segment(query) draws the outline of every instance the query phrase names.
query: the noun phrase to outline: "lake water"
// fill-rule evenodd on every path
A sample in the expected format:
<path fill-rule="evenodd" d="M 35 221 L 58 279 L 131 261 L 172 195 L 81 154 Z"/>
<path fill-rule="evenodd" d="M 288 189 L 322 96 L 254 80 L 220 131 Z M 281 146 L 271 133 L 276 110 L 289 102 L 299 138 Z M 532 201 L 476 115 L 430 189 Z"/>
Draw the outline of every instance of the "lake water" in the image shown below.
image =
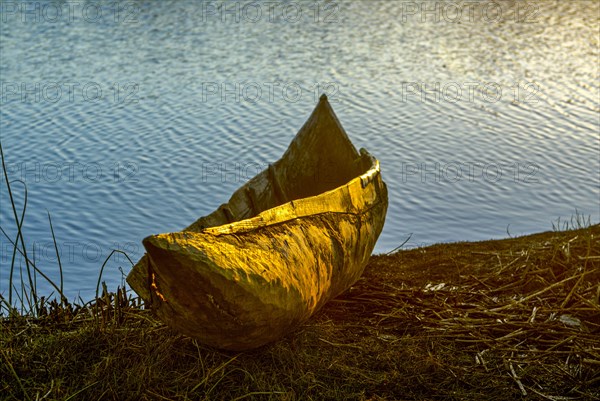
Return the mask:
<path fill-rule="evenodd" d="M 113 248 L 126 251 L 135 262 L 142 255 L 141 239 L 150 234 L 179 230 L 223 203 L 236 188 L 281 155 L 324 91 L 355 146 L 364 147 L 381 160 L 383 176 L 389 187 L 389 207 L 386 224 L 375 251 L 388 253 L 412 235 L 405 248 L 440 242 L 490 239 L 550 230 L 556 218 L 568 219 L 576 212 L 600 221 L 599 76 L 598 1 L 407 2 L 359 0 L 334 2 L 196 2 L 192 1 L 74 2 L 2 2 L 0 39 L 1 137 L 9 178 L 26 182 L 28 193 L 27 213 L 23 227 L 29 253 L 50 277 L 58 279 L 58 268 L 46 211 L 51 214 L 63 266 L 65 293 L 70 297 L 91 298 L 101 264 Z M 111 289 L 121 282 L 131 265 L 119 254 L 107 264 L 104 278 Z M 0 292 L 6 296 L 13 245 L 1 236 Z M 0 226 L 14 239 L 16 231 L 5 182 L 1 188 Z M 13 181 L 13 194 L 20 215 L 25 194 L 22 184 Z M 47 294 L 53 289 L 38 278 L 39 293 Z"/>

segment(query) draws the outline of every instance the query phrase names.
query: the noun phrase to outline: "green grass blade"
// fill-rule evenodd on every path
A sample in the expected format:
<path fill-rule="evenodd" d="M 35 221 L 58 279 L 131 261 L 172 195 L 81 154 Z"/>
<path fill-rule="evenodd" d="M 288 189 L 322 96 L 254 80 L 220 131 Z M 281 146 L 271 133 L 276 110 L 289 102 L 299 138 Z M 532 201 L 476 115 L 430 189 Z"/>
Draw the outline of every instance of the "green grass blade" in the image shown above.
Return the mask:
<path fill-rule="evenodd" d="M 59 287 L 45 274 L 26 256 L 24 251 L 23 251 L 19 248 L 17 248 L 20 254 L 24 256 L 25 260 L 32 266 L 34 270 L 38 273 L 51 285 L 58 291 L 61 297 L 64 297 L 64 295 L 61 291 Z M 7 238 L 10 243 L 14 245 L 15 244 L 8 235 L 2 227 L 0 227 L 0 232 Z"/>
<path fill-rule="evenodd" d="M 17 234 L 20 240 L 23 249 L 21 253 L 24 255 L 28 271 L 30 269 L 28 260 L 27 255 L 25 243 L 21 229 L 21 223 L 18 216 L 10 183 L 6 167 L 5 159 L 1 142 L 0 143 L 0 156 L 3 170 L 11 204 L 15 221 L 17 225 L 18 230 Z M 25 206 L 23 210 L 23 216 L 25 212 Z M 36 295 L 35 293 L 31 294 L 35 297 Z"/>
<path fill-rule="evenodd" d="M 97 282 L 96 290 L 95 295 L 96 299 L 98 298 L 102 275 L 103 275 L 103 271 L 108 261 L 112 256 L 113 254 L 118 253 L 123 254 L 128 260 L 131 264 L 133 267 L 134 263 L 129 257 L 126 253 L 120 250 L 113 249 L 109 255 L 107 257 L 103 263 L 100 270 Z"/>
<path fill-rule="evenodd" d="M 27 393 L 24 387 L 22 382 L 9 359 L 8 355 L 4 352 L 6 351 L 0 349 L 0 351 L 2 354 L 3 358 L 6 362 L 6 365 L 16 380 L 23 394 L 28 401 L 31 401 L 31 399 Z"/>
<path fill-rule="evenodd" d="M 23 211 L 22 210 L 21 221 L 17 220 L 17 233 L 13 249 L 11 261 L 11 266 L 9 276 L 9 283 L 12 283 L 13 281 L 14 270 L 17 252 L 17 245 L 19 237 L 21 233 L 23 223 L 26 209 L 27 205 L 28 193 L 26 185 L 23 181 L 19 180 L 14 180 L 17 182 L 21 182 L 24 186 L 25 193 Z M 9 286 L 9 303 L 13 302 L 12 301 L 12 286 Z M 5 178 L 6 176 L 6 170 L 5 172 Z M 7 183 L 8 186 L 8 180 Z"/>
<path fill-rule="evenodd" d="M 98 381 L 96 381 L 82 388 L 71 395 L 64 400 L 64 401 L 68 401 L 72 399 L 79 394 L 98 383 Z"/>
<path fill-rule="evenodd" d="M 62 295 L 63 293 L 63 270 L 59 252 L 53 227 L 51 217 L 49 211 L 47 211 L 49 223 L 53 240 L 54 245 L 56 254 L 57 256 L 57 260 L 59 268 L 60 279 L 60 283 L 61 305 L 65 306 L 65 301 L 66 301 Z"/>
<path fill-rule="evenodd" d="M 112 256 L 113 254 L 118 253 L 123 254 L 128 260 L 131 264 L 133 267 L 134 263 L 133 262 L 126 253 L 120 250 L 113 249 L 111 252 L 104 261 L 101 267 L 98 278 L 97 283 L 94 302 L 95 302 L 95 310 L 94 319 L 98 318 L 97 317 L 97 308 L 98 302 L 97 302 L 99 295 L 99 290 L 104 269 L 108 261 Z"/>

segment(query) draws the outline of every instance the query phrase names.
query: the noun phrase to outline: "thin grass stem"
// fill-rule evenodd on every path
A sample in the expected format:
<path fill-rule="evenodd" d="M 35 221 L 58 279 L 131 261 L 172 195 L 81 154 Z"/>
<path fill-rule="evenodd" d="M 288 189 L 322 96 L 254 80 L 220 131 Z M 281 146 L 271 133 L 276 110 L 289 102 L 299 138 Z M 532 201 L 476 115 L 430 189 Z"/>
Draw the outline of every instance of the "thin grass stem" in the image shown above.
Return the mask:
<path fill-rule="evenodd" d="M 59 267 L 60 283 L 61 305 L 65 305 L 66 301 L 62 295 L 63 293 L 63 270 L 57 243 L 50 214 L 50 213 L 51 212 L 47 211 L 49 223 L 53 240 L 54 245 L 57 258 L 58 265 Z"/>
<path fill-rule="evenodd" d="M 52 286 L 58 291 L 61 297 L 64 297 L 64 295 L 61 291 L 59 287 L 44 273 L 28 258 L 27 257 L 24 251 L 23 252 L 20 248 L 16 248 L 19 252 L 25 259 L 34 269 L 38 273 Z M 1 227 L 0 228 L 0 232 L 7 238 L 10 243 L 14 245 L 15 244 L 8 235 L 5 230 Z"/>
<path fill-rule="evenodd" d="M 28 259 L 27 255 L 25 243 L 21 229 L 22 227 L 22 220 L 19 220 L 10 183 L 8 176 L 3 149 L 0 141 L 0 156 L 6 184 L 10 199 L 14 217 L 14 219 L 17 224 L 17 236 L 20 240 L 23 251 L 21 252 L 24 256 L 28 272 L 30 268 Z M 23 210 L 23 218 L 25 212 L 26 206 L 25 202 Z M 27 191 L 25 187 L 25 201 L 27 196 Z M 31 294 L 36 298 L 36 293 Z M 18 243 L 16 240 L 14 244 Z"/>

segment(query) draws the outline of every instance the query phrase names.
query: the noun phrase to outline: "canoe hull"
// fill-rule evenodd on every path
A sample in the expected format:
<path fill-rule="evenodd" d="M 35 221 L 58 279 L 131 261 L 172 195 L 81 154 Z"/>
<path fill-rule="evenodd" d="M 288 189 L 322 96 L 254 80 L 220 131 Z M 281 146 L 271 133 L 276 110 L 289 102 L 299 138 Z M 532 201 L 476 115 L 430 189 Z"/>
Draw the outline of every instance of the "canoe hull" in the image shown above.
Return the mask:
<path fill-rule="evenodd" d="M 211 234 L 184 232 L 149 238 L 143 242 L 150 256 L 152 299 L 152 304 L 159 318 L 175 329 L 214 347 L 238 351 L 258 347 L 278 339 L 304 322 L 328 301 L 350 287 L 361 275 L 374 247 L 377 238 L 383 227 L 387 203 L 382 202 L 360 214 L 326 213 L 292 221 L 247 233 L 242 238 L 232 235 L 215 237 Z"/>
<path fill-rule="evenodd" d="M 128 275 L 127 282 L 152 308 L 160 319 L 172 327 L 205 343 L 222 349 L 239 350 L 254 348 L 278 339 L 306 320 L 328 301 L 350 287 L 361 275 L 383 226 L 388 204 L 386 187 L 381 177 L 379 162 L 362 148 L 359 153 L 352 144 L 328 102 L 323 95 L 316 108 L 295 137 L 282 157 L 234 192 L 229 201 L 180 232 L 150 236 L 143 241 L 147 252 Z"/>

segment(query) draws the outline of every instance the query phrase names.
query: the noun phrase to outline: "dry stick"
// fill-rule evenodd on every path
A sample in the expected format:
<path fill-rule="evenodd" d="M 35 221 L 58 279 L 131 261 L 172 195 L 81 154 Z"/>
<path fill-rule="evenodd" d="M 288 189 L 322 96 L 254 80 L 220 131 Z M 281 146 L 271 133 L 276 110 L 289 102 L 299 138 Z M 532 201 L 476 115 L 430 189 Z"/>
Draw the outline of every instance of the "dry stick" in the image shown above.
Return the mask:
<path fill-rule="evenodd" d="M 532 324 L 534 323 L 538 308 L 537 306 L 534 306 L 531 314 L 529 320 L 528 318 L 528 323 Z"/>
<path fill-rule="evenodd" d="M 580 277 L 574 285 L 570 292 L 569 292 L 567 296 L 562 303 L 560 307 L 562 309 L 565 307 L 570 300 L 578 286 L 580 285 L 583 280 L 583 275 L 580 276 Z"/>
<path fill-rule="evenodd" d="M 568 400 L 575 399 L 577 398 L 567 397 L 558 397 L 548 396 L 538 391 L 537 391 L 532 387 L 528 386 L 529 389 L 538 395 L 544 398 L 545 399 L 552 401 L 563 400 Z"/>
<path fill-rule="evenodd" d="M 476 356 L 477 359 L 482 365 L 485 369 L 487 371 L 489 371 L 486 362 L 483 357 L 483 354 L 487 351 L 487 349 L 477 353 Z"/>
<path fill-rule="evenodd" d="M 519 282 L 517 281 L 513 281 L 503 286 L 493 289 L 489 290 L 492 292 L 495 293 L 501 292 L 507 289 L 515 286 L 519 284 Z"/>
<path fill-rule="evenodd" d="M 264 392 L 257 391 L 255 392 L 251 392 L 236 398 L 232 400 L 234 401 L 238 401 L 246 398 L 255 396 L 256 395 L 268 395 L 281 394 L 285 394 L 285 392 L 278 391 L 274 391 Z"/>
<path fill-rule="evenodd" d="M 503 271 L 511 266 L 520 259 L 523 255 L 519 255 L 518 257 L 514 259 L 509 263 L 506 265 L 496 273 L 497 275 L 501 273 Z"/>
<path fill-rule="evenodd" d="M 522 328 L 517 329 L 517 330 L 510 333 L 499 338 L 493 339 L 496 341 L 500 341 L 508 339 L 519 335 L 524 332 Z"/>
<path fill-rule="evenodd" d="M 474 280 L 476 281 L 485 287 L 486 287 L 487 290 L 491 290 L 492 288 L 476 277 L 472 275 L 469 276 L 469 277 Z"/>
<path fill-rule="evenodd" d="M 509 363 L 510 370 L 512 374 L 513 379 L 515 380 L 518 385 L 518 386 L 521 391 L 523 396 L 527 396 L 527 392 L 524 387 L 522 383 L 516 374 L 512 362 Z M 512 354 L 511 357 L 512 359 Z"/>
<path fill-rule="evenodd" d="M 172 400 L 171 398 L 167 398 L 149 389 L 147 389 L 144 391 L 150 394 L 154 396 L 152 397 L 159 397 L 161 399 L 169 401 L 173 401 Z"/>
<path fill-rule="evenodd" d="M 598 311 L 600 310 L 600 305 L 597 305 L 590 301 L 586 299 L 582 296 L 581 295 L 576 293 L 577 294 L 574 294 L 580 301 L 591 307 L 591 310 Z M 600 284 L 598 287 L 599 291 L 600 289 Z"/>
<path fill-rule="evenodd" d="M 549 352 L 557 348 L 563 344 L 576 338 L 577 338 L 577 335 L 572 335 L 560 341 L 547 349 L 545 350 L 548 352 Z"/>
<path fill-rule="evenodd" d="M 347 347 L 354 348 L 362 350 L 364 348 L 353 344 L 334 343 L 329 341 L 322 338 L 319 338 L 319 340 L 333 346 L 340 347 Z"/>
<path fill-rule="evenodd" d="M 536 349 L 528 349 L 526 350 L 527 354 L 543 354 L 564 355 L 572 355 L 574 351 L 557 351 L 555 350 L 551 351 Z M 518 352 L 523 350 L 517 350 L 513 348 L 494 348 L 494 351 L 499 352 L 509 352 L 507 351 L 514 352 Z"/>
<path fill-rule="evenodd" d="M 523 298 L 520 300 L 512 304 L 508 304 L 501 307 L 496 308 L 487 310 L 490 312 L 494 312 L 503 310 L 508 309 L 538 296 L 546 292 L 567 282 L 585 275 L 591 272 L 583 272 L 581 274 L 569 277 L 554 284 L 553 284 L 546 288 L 528 296 Z"/>

